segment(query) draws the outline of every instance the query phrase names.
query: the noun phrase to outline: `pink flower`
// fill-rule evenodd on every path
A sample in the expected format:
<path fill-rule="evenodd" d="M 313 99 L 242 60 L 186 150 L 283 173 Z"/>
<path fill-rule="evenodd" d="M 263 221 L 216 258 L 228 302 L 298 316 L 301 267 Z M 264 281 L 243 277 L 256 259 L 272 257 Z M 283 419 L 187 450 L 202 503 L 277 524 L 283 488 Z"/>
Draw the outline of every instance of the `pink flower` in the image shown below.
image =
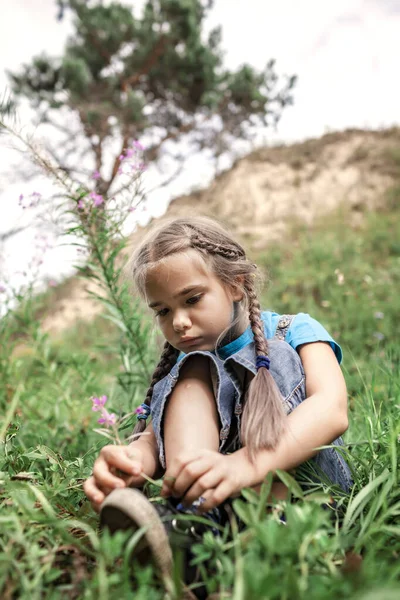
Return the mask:
<path fill-rule="evenodd" d="M 4 286 L 0 284 L 0 293 L 5 293 L 6 291 L 6 290 L 5 286 Z"/>
<path fill-rule="evenodd" d="M 105 395 L 104 395 L 99 398 L 95 397 L 92 398 L 92 409 L 93 411 L 97 411 L 102 410 L 107 400 L 107 396 Z"/>
<path fill-rule="evenodd" d="M 57 286 L 57 282 L 53 279 L 51 279 L 50 281 L 49 279 L 48 285 L 51 287 L 55 287 Z"/>
<path fill-rule="evenodd" d="M 97 170 L 95 170 L 92 175 L 92 179 L 97 180 L 101 178 L 101 175 L 99 171 Z"/>
<path fill-rule="evenodd" d="M 138 140 L 134 140 L 133 142 L 133 146 L 138 150 L 140 151 L 144 151 L 144 147 L 143 146 Z"/>
<path fill-rule="evenodd" d="M 83 209 L 84 207 L 84 203 L 83 199 L 80 199 L 77 204 L 77 208 L 79 209 Z"/>
<path fill-rule="evenodd" d="M 98 424 L 103 424 L 107 427 L 112 426 L 116 424 L 116 415 L 113 413 L 108 413 L 104 408 L 102 411 L 102 417 L 98 419 Z"/>
<path fill-rule="evenodd" d="M 89 196 L 93 201 L 93 205 L 96 207 L 100 206 L 104 201 L 103 196 L 93 191 L 93 192 L 90 193 Z"/>
<path fill-rule="evenodd" d="M 135 412 L 135 414 L 139 415 L 144 414 L 145 411 L 144 410 L 142 407 L 143 406 L 140 406 L 136 408 L 134 412 Z"/>

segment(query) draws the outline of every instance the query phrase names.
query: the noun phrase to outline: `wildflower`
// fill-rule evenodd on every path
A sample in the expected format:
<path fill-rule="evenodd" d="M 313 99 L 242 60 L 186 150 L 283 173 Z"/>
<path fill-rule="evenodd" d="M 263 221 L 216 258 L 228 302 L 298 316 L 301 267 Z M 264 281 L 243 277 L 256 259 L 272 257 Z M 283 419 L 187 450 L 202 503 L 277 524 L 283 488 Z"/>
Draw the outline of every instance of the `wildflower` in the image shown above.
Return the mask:
<path fill-rule="evenodd" d="M 31 195 L 31 201 L 29 205 L 30 206 L 36 206 L 39 202 L 41 198 L 41 194 L 37 192 L 33 192 Z"/>
<path fill-rule="evenodd" d="M 84 203 L 83 199 L 80 199 L 77 204 L 77 208 L 79 209 L 83 209 L 84 207 Z"/>
<path fill-rule="evenodd" d="M 6 291 L 6 290 L 5 286 L 4 286 L 0 284 L 0 293 L 5 293 Z"/>
<path fill-rule="evenodd" d="M 97 170 L 95 170 L 92 175 L 92 179 L 97 180 L 101 178 L 101 175 L 99 171 Z"/>
<path fill-rule="evenodd" d="M 97 411 L 102 410 L 107 400 L 107 396 L 105 395 L 104 395 L 99 398 L 95 397 L 92 398 L 92 404 L 93 402 L 92 409 L 93 411 Z"/>
<path fill-rule="evenodd" d="M 101 206 L 99 205 L 103 204 L 104 200 L 102 195 L 95 193 L 97 192 L 92 191 L 89 195 L 89 196 L 93 201 L 93 205 L 96 207 Z"/>
<path fill-rule="evenodd" d="M 141 406 L 140 406 L 136 408 L 134 412 L 136 413 L 134 414 L 141 415 L 145 413 L 145 412 L 144 408 Z"/>
<path fill-rule="evenodd" d="M 377 339 L 378 341 L 382 341 L 385 337 L 385 335 L 383 333 L 379 332 L 374 332 L 373 335 L 373 337 Z"/>
<path fill-rule="evenodd" d="M 377 319 L 383 319 L 384 317 L 384 313 L 379 311 L 376 311 L 374 314 L 374 318 Z"/>
<path fill-rule="evenodd" d="M 128 212 L 132 213 L 133 212 L 136 210 L 136 207 L 129 207 Z"/>
<path fill-rule="evenodd" d="M 24 209 L 31 207 L 37 206 L 37 205 L 40 201 L 42 196 L 41 194 L 37 192 L 33 192 L 26 200 L 24 194 L 20 194 L 19 199 L 19 205 Z"/>
<path fill-rule="evenodd" d="M 144 147 L 143 146 L 138 140 L 134 140 L 132 144 L 136 149 L 140 151 L 144 151 Z"/>
<path fill-rule="evenodd" d="M 55 287 L 57 286 L 57 282 L 53 279 L 50 279 L 48 283 L 49 286 L 51 287 Z"/>
<path fill-rule="evenodd" d="M 102 417 L 98 419 L 98 424 L 103 424 L 107 427 L 112 426 L 116 424 L 116 415 L 113 413 L 108 413 L 104 408 L 102 411 Z"/>

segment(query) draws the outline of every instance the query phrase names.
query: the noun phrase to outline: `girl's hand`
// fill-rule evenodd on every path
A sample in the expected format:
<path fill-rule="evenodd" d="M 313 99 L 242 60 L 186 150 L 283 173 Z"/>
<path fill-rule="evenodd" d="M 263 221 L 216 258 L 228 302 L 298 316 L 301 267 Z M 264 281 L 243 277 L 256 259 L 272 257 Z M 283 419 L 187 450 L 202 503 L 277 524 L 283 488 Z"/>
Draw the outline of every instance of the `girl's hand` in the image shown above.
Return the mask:
<path fill-rule="evenodd" d="M 132 487 L 136 487 L 143 484 L 144 478 L 139 475 L 143 470 L 143 464 L 144 454 L 143 450 L 137 447 L 118 445 L 107 445 L 101 449 L 100 454 L 94 464 L 92 476 L 85 481 L 83 488 L 95 511 L 99 512 L 101 504 L 107 495 L 115 488 Z"/>
<path fill-rule="evenodd" d="M 205 502 L 201 505 L 201 513 L 219 505 L 230 496 L 239 495 L 243 487 L 249 487 L 261 482 L 263 478 L 259 481 L 255 466 L 249 460 L 246 453 L 235 453 L 228 455 L 224 455 L 218 452 L 206 450 L 191 452 L 187 452 L 172 461 L 165 474 L 161 495 L 165 497 L 172 495 L 182 499 L 183 506 L 189 506 L 200 497 L 205 498 Z"/>

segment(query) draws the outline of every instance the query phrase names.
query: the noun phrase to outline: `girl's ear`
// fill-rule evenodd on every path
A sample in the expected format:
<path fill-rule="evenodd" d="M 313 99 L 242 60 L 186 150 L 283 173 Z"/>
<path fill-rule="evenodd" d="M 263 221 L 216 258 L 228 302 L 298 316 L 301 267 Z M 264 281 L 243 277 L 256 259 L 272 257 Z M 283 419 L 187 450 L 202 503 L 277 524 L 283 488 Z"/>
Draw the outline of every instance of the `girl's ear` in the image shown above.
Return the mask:
<path fill-rule="evenodd" d="M 233 301 L 237 301 L 238 302 L 242 300 L 243 300 L 244 295 L 243 291 L 244 279 L 244 275 L 238 275 L 235 279 L 234 283 L 231 284 L 231 289 L 232 297 Z"/>

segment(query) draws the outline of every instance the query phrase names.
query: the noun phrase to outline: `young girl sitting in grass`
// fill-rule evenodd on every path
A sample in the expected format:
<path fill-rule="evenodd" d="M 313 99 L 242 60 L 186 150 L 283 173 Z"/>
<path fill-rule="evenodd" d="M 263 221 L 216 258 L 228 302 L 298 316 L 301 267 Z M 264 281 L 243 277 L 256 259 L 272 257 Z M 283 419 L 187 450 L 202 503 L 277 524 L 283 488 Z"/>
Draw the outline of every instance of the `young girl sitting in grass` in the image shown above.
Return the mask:
<path fill-rule="evenodd" d="M 134 280 L 140 294 L 154 312 L 156 320 L 166 341 L 143 405 L 136 431 L 145 433 L 127 446 L 105 445 L 94 465 L 93 474 L 85 483 L 84 489 L 95 510 L 101 511 L 101 521 L 112 529 L 140 526 L 151 522 L 147 541 L 156 556 L 167 555 L 165 528 L 159 518 L 161 506 L 152 504 L 139 492 L 131 488 L 143 486 L 142 472 L 151 477 L 164 474 L 162 496 L 173 499 L 169 510 L 180 513 L 194 506 L 214 523 L 225 502 L 246 487 L 258 487 L 270 472 L 294 469 L 308 460 L 318 474 L 348 492 L 352 482 L 349 468 L 340 453 L 331 447 L 317 452 L 319 446 L 342 444 L 340 436 L 348 427 L 346 386 L 340 367 L 341 349 L 322 326 L 307 314 L 283 315 L 261 310 L 256 290 L 259 269 L 246 256 L 245 249 L 220 225 L 210 218 L 178 218 L 153 228 L 135 252 L 132 263 Z M 272 495 L 282 497 L 286 490 L 277 480 L 272 486 Z M 146 418 L 151 416 L 151 421 L 146 427 Z"/>

